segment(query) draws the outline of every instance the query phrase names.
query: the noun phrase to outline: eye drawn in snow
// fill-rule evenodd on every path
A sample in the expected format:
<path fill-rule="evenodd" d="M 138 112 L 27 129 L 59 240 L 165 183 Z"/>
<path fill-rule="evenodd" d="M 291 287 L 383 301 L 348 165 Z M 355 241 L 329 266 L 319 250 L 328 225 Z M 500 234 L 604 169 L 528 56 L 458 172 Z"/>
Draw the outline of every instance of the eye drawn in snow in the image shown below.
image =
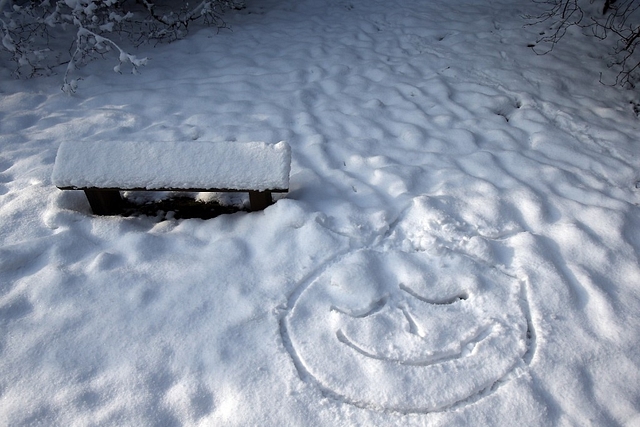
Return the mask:
<path fill-rule="evenodd" d="M 533 334 L 525 292 L 518 280 L 454 252 L 433 256 L 425 252 L 379 251 L 364 249 L 340 257 L 311 280 L 309 285 L 290 300 L 290 310 L 281 323 L 283 339 L 303 380 L 313 383 L 327 395 L 360 407 L 409 413 L 438 411 L 473 401 L 493 390 L 531 360 L 530 342 Z"/>

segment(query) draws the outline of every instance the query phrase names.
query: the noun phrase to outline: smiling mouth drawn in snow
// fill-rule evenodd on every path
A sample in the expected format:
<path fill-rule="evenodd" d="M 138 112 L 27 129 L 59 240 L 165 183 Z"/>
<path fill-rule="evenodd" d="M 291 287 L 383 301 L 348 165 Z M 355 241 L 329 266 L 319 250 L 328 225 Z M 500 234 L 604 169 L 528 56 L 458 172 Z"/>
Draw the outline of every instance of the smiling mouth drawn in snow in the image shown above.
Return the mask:
<path fill-rule="evenodd" d="M 491 268 L 454 253 L 432 257 L 426 253 L 393 251 L 379 252 L 367 249 L 346 255 L 325 269 L 291 303 L 291 308 L 281 325 L 283 338 L 302 378 L 315 384 L 326 394 L 361 407 L 404 412 L 428 412 L 442 410 L 483 396 L 509 377 L 516 368 L 526 365 L 530 358 L 527 340 L 532 333 L 525 294 L 518 281 Z"/>

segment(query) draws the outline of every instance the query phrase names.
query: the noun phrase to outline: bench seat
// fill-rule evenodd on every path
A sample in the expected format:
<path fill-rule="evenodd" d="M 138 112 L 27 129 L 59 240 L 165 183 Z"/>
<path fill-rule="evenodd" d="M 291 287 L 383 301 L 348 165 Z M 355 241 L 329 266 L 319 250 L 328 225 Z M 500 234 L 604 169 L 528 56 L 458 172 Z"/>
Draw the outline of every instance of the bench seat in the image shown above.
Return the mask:
<path fill-rule="evenodd" d="M 171 191 L 194 192 L 249 192 L 252 210 L 261 210 L 272 203 L 271 192 L 288 192 L 291 156 L 289 147 L 283 140 L 275 145 L 262 142 L 205 142 L 199 141 L 179 142 L 101 141 L 84 142 L 66 141 L 59 146 L 51 181 L 62 190 L 84 190 L 95 214 L 119 214 L 122 207 L 121 191 Z"/>

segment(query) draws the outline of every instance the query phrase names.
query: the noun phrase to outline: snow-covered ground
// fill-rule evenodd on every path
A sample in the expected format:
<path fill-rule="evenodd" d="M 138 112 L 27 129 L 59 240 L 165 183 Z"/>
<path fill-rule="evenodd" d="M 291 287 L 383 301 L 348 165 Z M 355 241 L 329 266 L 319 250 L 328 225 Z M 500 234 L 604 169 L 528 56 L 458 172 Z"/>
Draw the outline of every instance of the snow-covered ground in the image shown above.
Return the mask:
<path fill-rule="evenodd" d="M 638 93 L 598 84 L 607 49 L 574 33 L 547 56 L 536 56 L 529 47 L 544 28 L 523 26 L 521 15 L 540 11 L 530 0 L 432 0 L 247 0 L 247 9 L 226 17 L 234 31 L 200 30 L 174 45 L 144 46 L 135 54 L 152 58 L 139 76 L 114 74 L 109 63 L 95 62 L 77 72 L 83 79 L 74 97 L 60 92 L 61 76 L 18 82 L 0 70 L 0 424 L 11 426 L 163 426 L 186 425 L 264 426 L 413 425 L 444 426 L 640 426 L 640 193 L 639 120 L 632 109 Z M 66 141 L 287 141 L 291 148 L 290 193 L 263 212 L 241 212 L 208 220 L 149 217 L 94 217 L 82 192 L 60 191 L 50 181 L 58 145 Z"/>

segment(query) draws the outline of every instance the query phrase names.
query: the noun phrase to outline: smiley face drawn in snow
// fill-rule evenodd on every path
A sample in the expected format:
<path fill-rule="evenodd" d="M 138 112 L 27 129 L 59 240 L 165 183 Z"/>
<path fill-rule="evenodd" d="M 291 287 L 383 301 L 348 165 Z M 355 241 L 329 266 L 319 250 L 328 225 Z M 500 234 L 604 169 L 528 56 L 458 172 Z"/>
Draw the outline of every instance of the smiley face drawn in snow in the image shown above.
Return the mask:
<path fill-rule="evenodd" d="M 377 252 L 373 250 L 361 250 L 343 257 L 324 270 L 291 304 L 291 310 L 283 321 L 283 334 L 302 377 L 315 383 L 325 392 L 356 406 L 411 412 L 427 412 L 441 410 L 479 394 L 506 377 L 517 367 L 524 364 L 530 325 L 527 319 L 528 308 L 519 283 L 514 279 L 460 255 L 451 254 L 434 258 L 424 253 L 409 253 L 397 251 Z"/>

